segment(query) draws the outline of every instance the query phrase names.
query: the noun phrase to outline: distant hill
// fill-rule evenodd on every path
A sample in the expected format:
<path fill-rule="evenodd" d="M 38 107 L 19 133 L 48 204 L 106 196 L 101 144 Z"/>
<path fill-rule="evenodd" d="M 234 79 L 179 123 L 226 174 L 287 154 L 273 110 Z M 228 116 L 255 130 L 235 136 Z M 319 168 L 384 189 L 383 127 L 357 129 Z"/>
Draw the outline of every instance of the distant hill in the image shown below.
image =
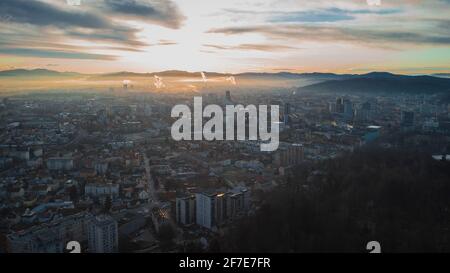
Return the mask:
<path fill-rule="evenodd" d="M 432 74 L 432 76 L 439 77 L 450 78 L 450 73 L 435 73 L 437 74 Z"/>
<path fill-rule="evenodd" d="M 136 73 L 132 72 L 122 71 L 123 72 L 106 73 L 107 74 L 94 75 L 92 76 L 107 77 L 133 77 L 140 76 L 144 76 L 147 74 Z"/>
<path fill-rule="evenodd" d="M 299 91 L 314 92 L 323 92 L 364 93 L 443 93 L 450 92 L 450 79 L 430 76 L 412 76 L 398 75 L 382 72 L 375 72 L 367 74 L 350 76 L 348 79 L 326 81 L 299 88 Z"/>
<path fill-rule="evenodd" d="M 83 75 L 75 72 L 60 72 L 51 70 L 43 69 L 35 69 L 31 70 L 21 69 L 16 69 L 14 70 L 10 70 L 0 71 L 0 77 L 67 77 L 78 76 Z"/>
<path fill-rule="evenodd" d="M 157 75 L 164 77 L 199 77 L 201 72 L 192 72 L 177 70 L 170 70 L 158 72 L 144 73 L 140 73 L 124 71 L 100 74 L 84 74 L 73 72 L 61 72 L 45 69 L 35 69 L 31 70 L 23 69 L 17 69 L 11 70 L 0 71 L 0 76 L 9 77 L 34 76 L 77 76 L 84 75 L 88 76 L 111 77 L 141 77 Z M 341 75 L 329 73 L 293 73 L 289 72 L 269 73 L 254 73 L 254 72 L 235 74 L 211 72 L 204 71 L 207 77 L 223 77 L 232 75 L 238 78 L 248 78 L 259 79 L 263 78 L 270 79 L 276 78 L 277 79 L 311 79 L 322 80 L 345 79 L 355 75 Z"/>
<path fill-rule="evenodd" d="M 110 73 L 106 74 L 102 74 L 99 76 L 106 77 L 139 77 L 152 77 L 156 75 L 163 77 L 201 77 L 201 72 L 193 72 L 174 70 L 168 70 L 170 71 L 165 71 L 148 73 L 144 73 L 126 72 L 127 71 L 122 72 Z M 217 73 L 213 72 L 206 72 L 204 73 L 208 76 L 227 76 L 228 74 Z"/>
<path fill-rule="evenodd" d="M 377 92 L 392 93 L 406 92 L 413 93 L 445 93 L 450 91 L 450 78 L 445 73 L 432 76 L 414 76 L 398 75 L 385 72 L 374 72 L 362 75 L 352 74 L 312 73 L 293 73 L 289 72 L 269 73 L 262 73 L 252 72 L 236 74 L 231 74 L 211 72 L 204 72 L 208 78 L 225 77 L 232 75 L 238 80 L 268 81 L 281 82 L 288 82 L 293 86 L 300 86 L 299 91 L 322 92 L 345 92 L 350 93 L 354 92 L 369 93 Z M 0 71 L 0 78 L 34 78 L 57 77 L 73 78 L 83 76 L 91 79 L 110 78 L 118 78 L 123 79 L 137 77 L 152 77 L 156 75 L 163 77 L 197 78 L 201 78 L 200 72 L 192 72 L 176 70 L 172 70 L 148 73 L 138 73 L 125 71 L 112 73 L 100 74 L 84 74 L 72 72 L 61 72 L 44 69 L 35 69 L 31 70 L 23 69 L 10 70 Z"/>
<path fill-rule="evenodd" d="M 352 77 L 354 75 L 342 75 L 330 73 L 300 73 L 282 72 L 277 73 L 243 73 L 235 75 L 237 77 L 243 79 L 277 79 L 300 80 L 311 80 L 320 81 L 333 80 L 344 79 Z"/>

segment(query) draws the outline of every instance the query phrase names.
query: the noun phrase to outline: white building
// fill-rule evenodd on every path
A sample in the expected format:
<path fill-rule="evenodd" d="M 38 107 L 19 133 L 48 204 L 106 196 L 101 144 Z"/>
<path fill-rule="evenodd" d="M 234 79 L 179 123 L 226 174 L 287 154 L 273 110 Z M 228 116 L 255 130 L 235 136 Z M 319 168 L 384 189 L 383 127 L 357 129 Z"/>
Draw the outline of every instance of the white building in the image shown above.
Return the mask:
<path fill-rule="evenodd" d="M 56 158 L 49 158 L 47 161 L 47 168 L 50 170 L 66 170 L 64 171 L 72 170 L 74 165 L 73 163 L 73 159 L 69 158 L 59 158 L 54 157 Z"/>
<path fill-rule="evenodd" d="M 118 225 L 116 221 L 110 216 L 103 215 L 95 217 L 91 220 L 88 226 L 88 245 L 90 253 L 118 253 Z"/>
<path fill-rule="evenodd" d="M 90 183 L 85 185 L 85 195 L 89 196 L 90 197 L 102 197 L 106 196 L 117 197 L 119 196 L 119 185 L 117 184 L 108 183 L 104 184 L 96 183 Z"/>
<path fill-rule="evenodd" d="M 222 223 L 226 219 L 227 212 L 226 214 L 227 208 L 226 201 L 227 201 L 225 193 L 219 193 L 216 192 L 212 193 L 196 193 L 196 223 L 199 225 L 209 229 L 216 227 Z"/>

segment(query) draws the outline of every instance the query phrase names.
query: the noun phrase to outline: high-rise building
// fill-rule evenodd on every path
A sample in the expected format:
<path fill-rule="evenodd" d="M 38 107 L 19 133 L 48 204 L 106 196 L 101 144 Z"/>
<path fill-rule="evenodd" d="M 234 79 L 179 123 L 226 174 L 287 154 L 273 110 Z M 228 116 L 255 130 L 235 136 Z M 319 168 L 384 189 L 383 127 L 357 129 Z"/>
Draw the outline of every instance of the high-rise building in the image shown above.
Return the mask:
<path fill-rule="evenodd" d="M 177 223 L 184 225 L 189 225 L 195 223 L 196 219 L 195 217 L 196 209 L 196 204 L 195 195 L 188 195 L 190 196 L 178 197 L 176 199 L 176 219 Z"/>
<path fill-rule="evenodd" d="M 216 225 L 215 213 L 216 207 L 216 199 L 215 201 L 216 194 L 198 193 L 196 195 L 196 223 L 201 226 L 211 229 L 212 227 Z"/>
<path fill-rule="evenodd" d="M 401 117 L 401 126 L 404 127 L 413 127 L 414 125 L 414 112 L 407 111 L 403 111 Z"/>
<path fill-rule="evenodd" d="M 226 223 L 226 221 L 233 220 L 250 209 L 250 191 L 245 187 L 237 187 L 225 192 L 218 192 L 217 191 L 196 193 L 195 198 L 191 197 L 177 199 L 177 222 L 178 220 L 178 211 L 182 211 L 182 202 L 187 202 L 191 205 L 192 200 L 195 200 L 196 221 L 197 225 L 210 229 L 212 229 Z M 180 208 L 178 208 L 178 204 L 180 201 Z"/>
<path fill-rule="evenodd" d="M 303 161 L 304 157 L 304 148 L 302 144 L 298 144 L 294 143 L 295 144 L 285 143 L 280 143 L 280 145 L 277 151 L 274 155 L 275 159 L 275 164 L 279 166 L 285 167 L 299 164 Z"/>
<path fill-rule="evenodd" d="M 234 103 L 231 97 L 231 93 L 228 89 L 225 94 L 225 99 L 224 104 L 227 105 L 234 105 Z"/>
<path fill-rule="evenodd" d="M 116 221 L 111 217 L 106 215 L 102 215 L 93 218 L 88 226 L 88 245 L 90 253 L 114 253 L 118 252 L 118 225 Z"/>
<path fill-rule="evenodd" d="M 152 106 L 149 104 L 145 104 L 143 107 L 143 115 L 147 117 L 150 117 L 152 114 Z"/>
<path fill-rule="evenodd" d="M 239 187 L 230 191 L 227 195 L 227 217 L 233 220 L 234 219 L 241 213 L 246 211 L 249 209 L 250 201 L 250 193 L 248 189 Z"/>
<path fill-rule="evenodd" d="M 206 228 L 211 229 L 219 225 L 224 222 L 227 218 L 227 199 L 225 193 L 220 193 L 214 192 L 210 193 L 205 192 L 201 193 L 196 193 L 196 220 L 197 224 Z"/>
<path fill-rule="evenodd" d="M 366 102 L 364 103 L 363 103 L 360 110 L 358 111 L 357 116 L 358 119 L 366 121 L 370 120 L 372 115 L 372 106 L 370 102 Z"/>
<path fill-rule="evenodd" d="M 231 93 L 228 89 L 226 92 L 226 99 L 231 100 Z"/>
<path fill-rule="evenodd" d="M 372 107 L 371 108 L 371 103 L 370 102 L 366 102 L 362 104 L 362 109 L 370 111 Z"/>
<path fill-rule="evenodd" d="M 338 97 L 340 98 L 337 98 L 336 105 L 336 112 L 339 113 L 344 113 L 344 99 L 342 97 Z"/>
<path fill-rule="evenodd" d="M 344 103 L 344 109 L 343 113 L 345 118 L 349 119 L 353 118 L 354 112 L 353 108 L 353 104 L 350 99 L 344 99 L 343 105 Z"/>
<path fill-rule="evenodd" d="M 285 103 L 284 108 L 284 115 L 283 113 L 284 123 L 286 125 L 288 125 L 290 121 L 289 118 L 289 116 L 291 112 L 291 105 L 289 103 Z"/>
<path fill-rule="evenodd" d="M 335 113 L 336 111 L 336 103 L 332 102 L 328 102 L 327 105 L 327 109 L 329 113 Z"/>

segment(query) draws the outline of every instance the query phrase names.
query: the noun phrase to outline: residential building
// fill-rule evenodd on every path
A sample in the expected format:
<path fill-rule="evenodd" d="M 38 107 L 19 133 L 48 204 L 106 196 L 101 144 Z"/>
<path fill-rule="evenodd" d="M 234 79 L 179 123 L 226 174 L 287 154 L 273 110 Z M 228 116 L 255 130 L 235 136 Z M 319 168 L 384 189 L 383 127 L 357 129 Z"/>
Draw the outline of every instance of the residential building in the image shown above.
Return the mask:
<path fill-rule="evenodd" d="M 89 223 L 88 228 L 88 245 L 90 253 L 118 253 L 118 225 L 116 221 L 111 217 L 106 215 L 102 215 L 93 218 Z"/>

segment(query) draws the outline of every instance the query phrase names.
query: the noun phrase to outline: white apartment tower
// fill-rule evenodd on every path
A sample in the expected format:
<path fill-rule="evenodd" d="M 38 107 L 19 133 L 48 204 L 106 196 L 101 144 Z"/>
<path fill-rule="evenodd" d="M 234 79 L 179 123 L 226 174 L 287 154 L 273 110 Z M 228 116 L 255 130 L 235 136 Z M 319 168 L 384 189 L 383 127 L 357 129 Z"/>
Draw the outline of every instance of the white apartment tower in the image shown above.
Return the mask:
<path fill-rule="evenodd" d="M 196 220 L 197 224 L 206 228 L 211 229 L 216 226 L 220 224 L 227 219 L 227 199 L 225 193 L 196 193 Z"/>
<path fill-rule="evenodd" d="M 111 216 L 102 215 L 93 218 L 88 227 L 88 244 L 90 253 L 118 253 L 118 224 Z"/>

